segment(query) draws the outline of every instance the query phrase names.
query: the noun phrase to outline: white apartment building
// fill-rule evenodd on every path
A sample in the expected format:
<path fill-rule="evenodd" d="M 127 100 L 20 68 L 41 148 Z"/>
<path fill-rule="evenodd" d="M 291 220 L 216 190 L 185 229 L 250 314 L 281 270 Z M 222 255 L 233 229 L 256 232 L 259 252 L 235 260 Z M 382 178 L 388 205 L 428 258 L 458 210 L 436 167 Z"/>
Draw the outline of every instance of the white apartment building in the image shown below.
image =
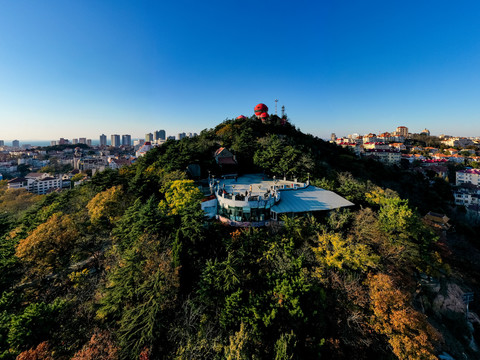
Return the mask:
<path fill-rule="evenodd" d="M 364 153 L 365 158 L 366 157 L 371 157 L 385 164 L 390 165 L 399 164 L 401 160 L 401 153 L 398 151 L 393 150 L 373 149 L 366 149 Z"/>
<path fill-rule="evenodd" d="M 480 184 L 480 169 L 468 169 L 464 170 L 461 170 L 456 172 L 456 185 L 469 184 L 476 185 L 474 186 L 479 186 Z"/>
<path fill-rule="evenodd" d="M 442 141 L 443 144 L 447 146 L 454 147 L 459 147 L 464 148 L 470 145 L 472 145 L 474 144 L 473 140 L 469 138 L 454 137 Z"/>
<path fill-rule="evenodd" d="M 31 173 L 22 178 L 17 178 L 13 179 L 8 182 L 8 189 L 25 189 L 30 192 L 41 195 L 45 194 L 52 189 L 62 189 L 62 177 L 54 177 L 47 173 Z"/>
<path fill-rule="evenodd" d="M 456 205 L 462 205 L 466 207 L 467 213 L 474 217 L 475 221 L 478 221 L 478 217 L 480 214 L 480 169 L 465 169 L 467 170 L 456 171 L 456 185 L 460 187 L 454 190 L 454 197 Z"/>
<path fill-rule="evenodd" d="M 472 205 L 476 205 L 480 204 L 479 200 L 480 194 L 480 190 L 470 189 L 459 189 L 454 192 L 455 205 L 459 205 L 468 206 Z"/>
<path fill-rule="evenodd" d="M 380 150 L 386 150 L 390 149 L 390 145 L 384 142 L 367 142 L 363 144 L 363 148 L 366 150 L 373 150 L 371 149 Z"/>

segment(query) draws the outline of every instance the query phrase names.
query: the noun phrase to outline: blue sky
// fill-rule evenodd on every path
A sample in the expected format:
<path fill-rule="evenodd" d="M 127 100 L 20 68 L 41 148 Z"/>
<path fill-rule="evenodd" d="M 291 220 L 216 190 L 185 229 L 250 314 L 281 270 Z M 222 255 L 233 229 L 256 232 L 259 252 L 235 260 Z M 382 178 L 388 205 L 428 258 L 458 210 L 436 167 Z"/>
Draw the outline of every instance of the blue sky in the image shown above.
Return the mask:
<path fill-rule="evenodd" d="M 120 1 L 14 1 L 0 0 L 0 139 L 41 140 L 85 137 L 97 139 L 100 134 L 132 134 L 135 138 L 162 128 L 172 135 L 181 132 L 198 132 L 241 114 L 251 115 L 256 104 L 263 101 L 274 111 L 274 99 L 279 99 L 292 122 L 303 131 L 326 138 L 334 131 L 338 136 L 354 133 L 390 131 L 403 124 L 415 133 L 427 128 L 433 133 L 480 137 L 480 1 L 303 1 Z"/>

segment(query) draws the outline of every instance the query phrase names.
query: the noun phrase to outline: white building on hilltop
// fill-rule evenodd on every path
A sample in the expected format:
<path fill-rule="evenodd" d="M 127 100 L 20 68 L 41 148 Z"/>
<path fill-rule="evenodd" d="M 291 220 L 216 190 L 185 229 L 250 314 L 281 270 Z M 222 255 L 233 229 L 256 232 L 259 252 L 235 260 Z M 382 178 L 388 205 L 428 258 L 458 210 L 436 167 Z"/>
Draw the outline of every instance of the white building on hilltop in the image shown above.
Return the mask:
<path fill-rule="evenodd" d="M 222 222 L 232 226 L 241 227 L 249 227 L 268 226 L 280 220 L 283 215 L 288 217 L 332 210 L 338 208 L 355 205 L 335 193 L 302 182 L 272 179 L 266 179 L 262 174 L 251 174 L 238 177 L 234 177 L 210 182 L 210 187 L 216 198 L 216 212 L 215 217 Z M 212 199 L 204 207 L 211 206 Z"/>

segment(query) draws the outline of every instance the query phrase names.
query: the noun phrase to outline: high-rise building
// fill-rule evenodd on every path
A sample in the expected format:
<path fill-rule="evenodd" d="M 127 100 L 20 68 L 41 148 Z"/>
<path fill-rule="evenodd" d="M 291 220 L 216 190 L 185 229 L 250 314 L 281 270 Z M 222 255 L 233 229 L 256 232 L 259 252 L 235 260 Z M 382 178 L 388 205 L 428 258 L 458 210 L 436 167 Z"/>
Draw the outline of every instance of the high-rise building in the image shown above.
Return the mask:
<path fill-rule="evenodd" d="M 86 144 L 86 138 L 79 138 L 79 143 L 82 144 Z"/>
<path fill-rule="evenodd" d="M 0 140 L 0 146 L 4 146 L 4 140 Z"/>
<path fill-rule="evenodd" d="M 397 127 L 396 131 L 397 135 L 402 136 L 406 138 L 408 135 L 408 128 L 404 126 L 400 126 L 398 127 Z"/>
<path fill-rule="evenodd" d="M 180 140 L 186 137 L 186 135 L 183 131 L 183 133 L 178 133 L 177 139 Z"/>
<path fill-rule="evenodd" d="M 78 143 L 78 139 L 77 138 L 73 138 L 75 139 L 72 139 L 72 144 L 77 144 Z"/>
<path fill-rule="evenodd" d="M 12 147 L 17 148 L 21 147 L 20 146 L 20 142 L 17 140 L 13 140 L 12 143 Z"/>
<path fill-rule="evenodd" d="M 334 142 L 336 141 L 336 137 L 337 138 L 335 133 L 332 133 L 331 136 L 330 140 Z"/>
<path fill-rule="evenodd" d="M 63 145 L 68 144 L 68 140 L 63 138 L 60 138 L 59 141 L 59 145 Z"/>
<path fill-rule="evenodd" d="M 131 135 L 125 134 L 126 135 L 122 135 L 122 145 L 125 146 L 131 146 Z"/>
<path fill-rule="evenodd" d="M 111 146 L 115 147 L 119 147 L 120 145 L 120 135 L 114 134 L 115 135 L 111 135 Z"/>
<path fill-rule="evenodd" d="M 154 138 L 156 141 L 161 140 L 163 141 L 166 140 L 166 134 L 165 130 L 159 130 L 154 132 Z"/>
<path fill-rule="evenodd" d="M 87 139 L 86 142 L 88 146 L 92 146 L 92 140 L 91 139 Z"/>
<path fill-rule="evenodd" d="M 153 139 L 153 135 L 152 133 L 149 133 L 145 134 L 145 142 L 153 142 L 154 138 Z"/>
<path fill-rule="evenodd" d="M 100 144 L 99 142 L 100 147 L 105 147 L 107 144 L 107 139 L 106 135 L 102 134 L 101 136 L 100 134 Z"/>

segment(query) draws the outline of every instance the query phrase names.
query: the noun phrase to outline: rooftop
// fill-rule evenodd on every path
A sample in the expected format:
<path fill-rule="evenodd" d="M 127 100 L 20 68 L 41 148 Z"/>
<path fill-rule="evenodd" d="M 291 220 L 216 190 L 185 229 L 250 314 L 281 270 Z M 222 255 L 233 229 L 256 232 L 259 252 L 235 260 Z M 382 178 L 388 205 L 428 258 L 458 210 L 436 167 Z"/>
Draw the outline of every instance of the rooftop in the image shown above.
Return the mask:
<path fill-rule="evenodd" d="M 263 195 L 275 185 L 278 187 L 292 188 L 295 184 L 296 187 L 302 187 L 306 185 L 304 183 L 289 181 L 285 181 L 282 179 L 271 179 L 262 174 L 247 174 L 239 177 L 227 179 L 220 179 L 219 187 L 224 189 L 227 193 L 236 194 L 245 194 L 246 191 L 250 191 L 250 185 L 251 187 L 251 195 L 254 196 Z"/>
<path fill-rule="evenodd" d="M 19 183 L 27 181 L 25 178 L 15 178 L 13 179 L 8 181 L 8 184 Z"/>
<path fill-rule="evenodd" d="M 258 196 L 263 197 L 266 192 L 274 187 L 281 193 L 280 201 L 271 207 L 271 211 L 278 214 L 287 213 L 300 213 L 316 211 L 329 210 L 354 205 L 354 204 L 333 192 L 309 185 L 302 182 L 288 181 L 281 179 L 270 179 L 261 174 L 249 174 L 237 178 L 229 179 L 221 179 L 219 183 L 220 188 L 231 194 L 244 194 L 251 191 L 251 196 Z"/>
<path fill-rule="evenodd" d="M 282 191 L 281 196 L 281 201 L 272 207 L 271 211 L 278 213 L 299 213 L 315 211 L 330 210 L 342 207 L 353 206 L 354 204 L 333 192 L 312 186 L 305 187 L 307 188 L 293 191 Z"/>
<path fill-rule="evenodd" d="M 467 169 L 458 171 L 460 173 L 466 173 L 480 175 L 480 169 Z"/>

